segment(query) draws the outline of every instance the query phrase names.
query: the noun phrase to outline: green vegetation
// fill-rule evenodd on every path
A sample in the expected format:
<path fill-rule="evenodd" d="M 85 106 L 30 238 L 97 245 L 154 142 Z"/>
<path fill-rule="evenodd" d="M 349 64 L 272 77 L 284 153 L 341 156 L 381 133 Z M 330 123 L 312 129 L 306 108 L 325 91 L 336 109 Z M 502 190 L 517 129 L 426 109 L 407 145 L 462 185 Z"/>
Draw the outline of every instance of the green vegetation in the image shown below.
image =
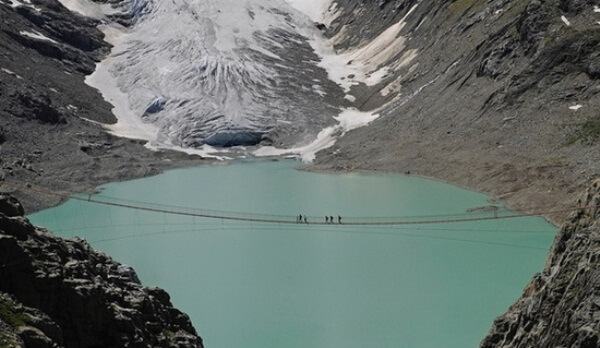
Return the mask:
<path fill-rule="evenodd" d="M 504 25 L 516 21 L 524 11 L 526 11 L 529 1 L 525 0 L 518 0 L 510 3 L 506 5 L 505 9 L 501 12 L 499 20 L 499 24 Z M 520 34 L 516 25 L 511 29 L 510 35 L 518 38 Z"/>
<path fill-rule="evenodd" d="M 600 140 L 600 114 L 593 116 L 584 122 L 577 125 L 576 124 L 577 130 L 567 138 L 567 145 L 571 145 L 575 143 L 580 141 L 586 143 L 593 143 Z"/>
<path fill-rule="evenodd" d="M 6 333 L 1 331 L 0 332 L 0 348 L 13 348 L 17 346 L 17 344 L 13 339 L 13 338 Z"/>
<path fill-rule="evenodd" d="M 162 332 L 164 336 L 168 339 L 173 338 L 175 336 L 175 332 L 172 331 L 168 329 L 164 329 Z"/>
<path fill-rule="evenodd" d="M 25 325 L 26 321 L 26 316 L 22 313 L 16 311 L 14 307 L 16 307 L 14 303 L 10 301 L 0 302 L 0 320 L 6 323 L 12 327 L 16 327 L 20 326 Z"/>
<path fill-rule="evenodd" d="M 546 167 L 563 167 L 568 166 L 568 160 L 566 156 L 560 156 L 556 157 L 548 157 L 544 159 L 543 160 L 543 166 Z"/>

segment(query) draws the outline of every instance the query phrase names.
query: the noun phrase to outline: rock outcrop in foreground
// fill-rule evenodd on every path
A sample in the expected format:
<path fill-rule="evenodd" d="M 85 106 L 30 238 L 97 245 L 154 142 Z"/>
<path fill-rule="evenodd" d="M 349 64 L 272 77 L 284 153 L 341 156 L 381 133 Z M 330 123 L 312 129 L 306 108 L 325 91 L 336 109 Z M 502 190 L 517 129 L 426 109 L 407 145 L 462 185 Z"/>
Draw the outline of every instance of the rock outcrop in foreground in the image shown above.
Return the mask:
<path fill-rule="evenodd" d="M 42 228 L 34 227 L 24 216 L 24 211 L 20 203 L 10 196 L 0 195 L 0 347 L 160 347 L 202 347 L 202 340 L 196 333 L 187 315 L 174 308 L 167 293 L 161 289 L 142 286 L 134 270 L 113 260 L 105 254 L 95 251 L 82 239 L 61 239 Z"/>
<path fill-rule="evenodd" d="M 494 325 L 489 334 L 482 343 L 481 347 L 489 348 L 494 347 L 600 347 L 600 180 L 596 180 L 591 187 L 578 202 L 581 206 L 591 206 L 592 208 L 582 209 L 575 213 L 557 235 L 545 269 L 541 274 L 536 275 L 526 288 L 522 296 L 506 313 L 495 320 Z"/>

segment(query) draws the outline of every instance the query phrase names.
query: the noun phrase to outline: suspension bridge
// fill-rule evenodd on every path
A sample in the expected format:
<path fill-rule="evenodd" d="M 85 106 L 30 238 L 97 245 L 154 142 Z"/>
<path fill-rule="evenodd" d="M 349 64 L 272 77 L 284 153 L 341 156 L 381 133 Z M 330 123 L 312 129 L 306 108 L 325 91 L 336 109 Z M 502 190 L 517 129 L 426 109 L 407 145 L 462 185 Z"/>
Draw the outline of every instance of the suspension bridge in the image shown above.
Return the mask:
<path fill-rule="evenodd" d="M 65 200 L 71 199 L 95 204 L 171 215 L 195 217 L 228 221 L 271 224 L 302 224 L 336 226 L 381 226 L 414 225 L 445 224 L 497 220 L 511 219 L 569 213 L 574 211 L 599 208 L 596 206 L 583 206 L 543 207 L 531 208 L 519 211 L 515 210 L 500 209 L 487 212 L 441 215 L 404 216 L 386 217 L 358 217 L 342 216 L 337 222 L 333 219 L 326 221 L 327 214 L 319 216 L 302 216 L 302 219 L 298 219 L 298 215 L 287 215 L 261 214 L 226 211 L 212 211 L 195 207 L 185 207 L 119 199 L 111 197 L 107 197 L 97 194 L 83 194 L 54 191 L 29 185 L 24 185 L 15 181 L 5 180 L 3 184 L 25 191 L 40 194 L 55 196 Z"/>

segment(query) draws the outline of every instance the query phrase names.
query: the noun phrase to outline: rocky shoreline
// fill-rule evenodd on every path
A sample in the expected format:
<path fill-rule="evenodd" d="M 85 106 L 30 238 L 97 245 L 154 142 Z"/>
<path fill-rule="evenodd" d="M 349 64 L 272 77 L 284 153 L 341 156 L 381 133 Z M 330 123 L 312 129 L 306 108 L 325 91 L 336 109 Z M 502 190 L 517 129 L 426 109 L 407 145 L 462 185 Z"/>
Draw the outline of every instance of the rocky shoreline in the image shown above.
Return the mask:
<path fill-rule="evenodd" d="M 555 238 L 545 269 L 534 277 L 526 287 L 521 298 L 503 315 L 496 319 L 490 332 L 480 345 L 484 348 L 501 347 L 599 347 L 600 341 L 600 180 L 596 180 L 576 203 L 580 206 L 587 207 L 574 212 Z"/>

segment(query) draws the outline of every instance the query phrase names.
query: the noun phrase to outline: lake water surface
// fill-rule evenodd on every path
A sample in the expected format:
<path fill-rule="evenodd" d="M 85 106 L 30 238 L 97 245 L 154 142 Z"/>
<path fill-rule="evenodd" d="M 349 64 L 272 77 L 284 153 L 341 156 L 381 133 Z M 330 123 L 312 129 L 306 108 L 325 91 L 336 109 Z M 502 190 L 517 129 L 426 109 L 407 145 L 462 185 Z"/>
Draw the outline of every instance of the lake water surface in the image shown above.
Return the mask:
<path fill-rule="evenodd" d="M 218 215 L 257 214 L 251 216 L 292 220 L 299 214 L 308 215 L 309 224 L 271 224 L 190 217 L 140 211 L 71 200 L 61 206 L 30 216 L 33 223 L 47 227 L 62 237 L 81 236 L 119 261 L 133 266 L 144 284 L 165 288 L 171 294 L 174 305 L 188 314 L 208 347 L 234 348 L 239 347 L 476 347 L 495 319 L 517 298 L 533 274 L 541 270 L 556 229 L 541 218 L 525 218 L 473 222 L 387 226 L 312 225 L 324 221 L 324 215 L 342 216 L 342 222 L 361 221 L 387 221 L 371 217 L 392 217 L 413 220 L 486 216 L 481 213 L 467 213 L 468 209 L 489 205 L 490 197 L 442 183 L 414 177 L 389 174 L 327 174 L 298 171 L 294 161 L 249 162 L 175 170 L 154 177 L 103 186 L 99 198 L 124 203 L 153 202 L 170 211 L 194 206 L 198 211 Z"/>

